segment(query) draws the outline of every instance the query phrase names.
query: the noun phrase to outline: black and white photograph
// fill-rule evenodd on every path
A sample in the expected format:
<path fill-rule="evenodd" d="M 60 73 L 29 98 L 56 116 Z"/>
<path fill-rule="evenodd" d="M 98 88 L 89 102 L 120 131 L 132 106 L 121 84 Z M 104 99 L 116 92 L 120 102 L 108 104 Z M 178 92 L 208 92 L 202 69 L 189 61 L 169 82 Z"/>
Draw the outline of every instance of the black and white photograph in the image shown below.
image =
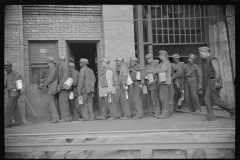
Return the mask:
<path fill-rule="evenodd" d="M 84 0 L 73 1 L 57 0 L 40 1 L 34 0 L 2 0 L 2 33 L 4 56 L 4 159 L 11 159 L 232 159 L 239 158 L 235 149 L 236 131 L 235 98 L 236 60 L 235 56 L 236 48 L 236 37 L 235 28 L 237 8 L 237 1 L 227 1 L 221 4 L 201 3 L 197 1 L 193 3 L 182 2 L 141 0 L 134 2 L 129 2 L 118 0 L 110 0 L 102 4 L 98 1 Z"/>

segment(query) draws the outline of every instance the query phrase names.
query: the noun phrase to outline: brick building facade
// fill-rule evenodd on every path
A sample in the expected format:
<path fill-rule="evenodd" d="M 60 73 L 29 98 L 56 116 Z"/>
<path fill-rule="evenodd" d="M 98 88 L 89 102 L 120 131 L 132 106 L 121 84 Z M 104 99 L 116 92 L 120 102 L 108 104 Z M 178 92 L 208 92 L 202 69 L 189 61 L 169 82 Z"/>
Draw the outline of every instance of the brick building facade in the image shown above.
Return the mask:
<path fill-rule="evenodd" d="M 134 6 L 132 5 L 5 5 L 5 38 L 4 43 L 5 47 L 4 54 L 4 60 L 9 61 L 13 63 L 13 69 L 22 74 L 27 84 L 26 96 L 35 112 L 38 117 L 33 117 L 33 114 L 28 105 L 22 97 L 19 98 L 19 103 L 23 117 L 31 121 L 32 118 L 49 118 L 48 110 L 45 102 L 46 90 L 41 90 L 37 89 L 38 78 L 44 73 L 39 69 L 44 69 L 45 63 L 46 55 L 52 55 L 58 62 L 57 55 L 66 55 L 68 61 L 72 61 L 78 66 L 75 68 L 79 69 L 78 62 L 80 58 L 88 58 L 97 78 L 101 71 L 100 60 L 104 57 L 110 58 L 111 62 L 110 65 L 116 72 L 116 65 L 114 61 L 116 57 L 121 56 L 125 58 L 125 63 L 129 64 L 129 58 L 135 56 L 135 52 L 138 51 L 137 55 L 141 63 L 144 64 L 144 55 L 147 49 L 144 45 L 136 47 L 136 43 L 140 44 L 139 37 L 136 40 L 136 35 L 142 29 L 144 33 L 144 28 L 140 28 L 134 31 Z M 207 35 L 217 32 L 216 27 L 209 21 L 205 25 L 205 30 L 203 37 L 208 37 L 202 39 L 209 47 L 219 51 L 218 43 L 229 43 L 229 48 L 234 72 L 235 74 L 235 35 L 234 6 L 228 5 L 226 8 L 226 14 L 228 34 L 229 39 L 219 40 L 214 38 L 210 39 Z M 225 83 L 225 90 L 228 95 L 233 96 L 232 81 L 229 79 L 224 79 Z M 231 67 L 228 58 L 219 52 L 220 56 L 228 67 L 223 72 L 228 73 Z M 145 45 L 151 47 L 147 50 L 154 52 L 160 47 L 155 47 L 146 43 Z M 181 49 L 181 45 L 172 45 L 172 48 L 177 50 Z M 140 42 L 145 43 L 144 34 Z M 95 109 L 99 109 L 97 98 Z M 225 95 L 225 99 L 229 100 L 229 96 Z M 230 99 L 231 103 L 234 103 L 235 99 Z M 195 44 L 195 48 L 202 44 Z M 138 50 L 142 47 L 143 53 Z M 229 78 L 229 73 L 224 76 Z M 137 24 L 143 24 L 139 20 Z M 226 32 L 223 27 L 222 31 Z M 202 12 L 202 16 L 206 16 Z M 154 38 L 151 43 L 154 42 Z M 166 45 L 168 48 L 170 45 Z M 5 99 L 7 98 L 5 93 Z M 118 85 L 117 79 L 116 84 Z"/>

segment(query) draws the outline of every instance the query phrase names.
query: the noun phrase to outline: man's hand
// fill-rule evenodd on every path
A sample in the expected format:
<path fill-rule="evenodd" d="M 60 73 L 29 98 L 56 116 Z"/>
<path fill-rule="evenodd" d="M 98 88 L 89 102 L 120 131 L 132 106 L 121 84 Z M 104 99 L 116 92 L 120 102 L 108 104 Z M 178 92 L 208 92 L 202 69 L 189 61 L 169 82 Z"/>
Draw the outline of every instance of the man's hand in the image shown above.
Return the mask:
<path fill-rule="evenodd" d="M 21 90 L 20 88 L 20 93 L 23 94 L 25 93 L 25 89 L 23 87 Z"/>
<path fill-rule="evenodd" d="M 107 92 L 108 95 L 112 94 L 112 92 L 109 88 Z"/>
<path fill-rule="evenodd" d="M 38 87 L 38 89 L 42 89 L 43 88 L 43 84 L 40 84 Z"/>
<path fill-rule="evenodd" d="M 145 71 L 149 74 L 154 73 L 152 72 L 154 71 L 150 70 Z"/>
<path fill-rule="evenodd" d="M 197 88 L 199 90 L 203 89 L 202 88 L 202 84 L 199 84 Z"/>

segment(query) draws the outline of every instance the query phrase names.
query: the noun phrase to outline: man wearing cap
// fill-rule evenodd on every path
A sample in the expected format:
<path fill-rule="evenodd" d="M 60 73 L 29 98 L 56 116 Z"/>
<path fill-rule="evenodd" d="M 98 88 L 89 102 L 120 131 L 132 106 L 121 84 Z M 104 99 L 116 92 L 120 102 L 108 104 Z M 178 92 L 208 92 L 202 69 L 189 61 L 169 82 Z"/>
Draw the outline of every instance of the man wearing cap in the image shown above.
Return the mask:
<path fill-rule="evenodd" d="M 130 119 L 131 117 L 130 105 L 129 101 L 129 88 L 131 86 L 128 86 L 127 81 L 129 73 L 129 71 L 128 67 L 124 64 L 123 65 L 124 59 L 123 57 L 117 57 L 116 60 L 117 66 L 118 64 L 119 70 L 118 78 L 120 85 L 120 94 L 119 99 L 120 97 L 120 103 L 123 114 L 123 117 L 119 118 L 122 119 Z M 127 91 L 127 93 L 125 92 Z"/>
<path fill-rule="evenodd" d="M 186 102 L 189 110 L 192 112 L 201 112 L 201 109 L 200 104 L 198 99 L 197 90 L 201 89 L 202 87 L 202 77 L 200 69 L 197 65 L 193 63 L 196 58 L 196 56 L 192 54 L 190 54 L 188 59 L 188 63 L 184 66 L 183 73 L 182 83 L 182 87 L 184 86 Z M 198 78 L 198 82 L 197 81 Z M 198 87 L 197 85 L 198 84 Z"/>
<path fill-rule="evenodd" d="M 220 91 L 222 87 L 221 78 L 220 65 L 218 60 L 214 55 L 210 53 L 210 49 L 206 47 L 200 47 L 198 51 L 200 55 L 201 58 L 204 59 L 204 67 L 207 78 L 207 87 L 204 99 L 206 106 L 206 120 L 210 121 L 215 119 L 214 113 L 213 110 L 213 106 L 214 104 L 225 110 L 230 113 L 230 116 L 233 117 L 235 116 L 235 107 L 232 106 L 228 103 L 222 99 L 221 99 L 220 95 Z"/>
<path fill-rule="evenodd" d="M 6 73 L 7 73 L 5 79 L 4 89 L 7 89 L 8 93 L 8 98 L 6 106 L 4 122 L 5 129 L 6 128 L 13 126 L 18 126 L 23 124 L 23 121 L 18 104 L 18 99 L 20 95 L 24 93 L 26 85 L 24 83 L 23 86 L 18 92 L 17 87 L 15 82 L 18 80 L 23 80 L 22 76 L 17 72 L 12 70 L 12 64 L 8 62 L 7 61 L 4 65 Z M 14 115 L 15 124 L 12 124 L 12 118 Z"/>
<path fill-rule="evenodd" d="M 157 67 L 160 63 L 160 59 L 158 54 L 156 55 L 154 55 L 154 62 Z"/>
<path fill-rule="evenodd" d="M 69 62 L 70 73 L 72 78 L 73 78 L 73 83 L 71 87 L 70 91 L 73 92 L 73 97 L 75 98 L 71 99 L 70 100 L 70 109 L 73 113 L 74 115 L 72 119 L 75 121 L 79 120 L 82 114 L 81 115 L 82 111 L 82 108 L 81 107 L 83 106 L 79 105 L 78 104 L 78 98 L 77 89 L 79 76 L 79 72 L 75 69 L 75 64 L 71 62 Z"/>
<path fill-rule="evenodd" d="M 101 109 L 101 116 L 97 116 L 96 119 L 100 120 L 104 120 L 108 118 L 108 120 L 114 120 L 118 118 L 117 115 L 117 110 L 115 100 L 115 93 L 116 91 L 114 79 L 114 73 L 109 65 L 110 63 L 110 59 L 106 58 L 105 58 L 100 62 L 102 62 L 102 66 L 103 68 L 102 73 L 99 79 L 98 86 L 99 84 L 99 96 L 101 100 L 102 104 Z"/>
<path fill-rule="evenodd" d="M 147 99 L 148 115 L 146 116 L 153 116 L 155 117 L 160 115 L 160 109 L 159 96 L 157 80 L 157 76 L 155 74 L 154 79 L 154 83 L 153 81 L 150 85 L 149 83 L 148 76 L 147 78 L 147 73 L 145 72 L 145 77 L 144 84 L 147 85 L 147 89 L 148 91 L 147 95 Z M 147 61 L 147 65 L 145 67 L 145 71 L 149 70 L 151 70 L 155 69 L 157 65 L 153 62 L 153 54 L 147 54 L 145 57 Z"/>
<path fill-rule="evenodd" d="M 46 79 L 43 84 L 42 82 L 39 87 L 38 85 L 39 90 L 40 89 L 44 88 L 42 87 L 47 87 L 48 89 L 48 95 L 46 97 L 46 101 L 49 108 L 50 113 L 51 117 L 52 120 L 49 122 L 53 123 L 57 123 L 59 121 L 59 117 L 56 106 L 55 107 L 54 96 L 57 92 L 58 80 L 56 69 L 56 67 L 54 65 L 54 58 L 50 56 L 47 59 L 47 63 L 50 68 L 49 68 Z"/>
<path fill-rule="evenodd" d="M 86 121 L 90 121 L 88 120 L 94 121 L 93 106 L 92 102 L 93 104 L 94 87 L 96 80 L 93 70 L 88 67 L 87 64 L 89 64 L 88 60 L 84 58 L 81 58 L 80 61 L 80 65 L 81 69 L 79 73 L 78 89 L 77 91 L 79 96 L 80 94 L 83 98 L 82 119 L 80 120 Z"/>
<path fill-rule="evenodd" d="M 58 58 L 60 59 L 59 74 L 58 73 L 59 83 L 58 87 L 59 95 L 59 106 L 61 114 L 61 120 L 58 121 L 61 122 L 69 122 L 71 119 L 69 103 L 69 90 L 65 89 L 63 86 L 64 82 L 70 77 L 70 71 L 67 64 L 66 63 L 66 57 L 62 55 Z"/>
<path fill-rule="evenodd" d="M 144 115 L 143 112 L 142 96 L 143 96 L 142 90 L 142 86 L 144 83 L 144 68 L 140 66 L 141 65 L 137 63 L 138 61 L 138 59 L 134 57 L 130 57 L 130 67 L 129 69 L 130 75 L 133 81 L 133 102 L 136 113 L 136 116 L 132 118 L 137 119 L 143 118 Z"/>
<path fill-rule="evenodd" d="M 179 107 L 181 106 L 178 106 L 178 102 L 181 96 L 181 91 L 185 89 L 183 88 L 182 87 L 182 81 L 183 72 L 182 72 L 182 75 L 180 77 L 176 77 L 174 88 L 174 99 L 173 103 L 174 109 L 178 108 Z M 180 57 L 179 54 L 175 54 L 172 56 L 173 60 L 173 64 L 177 65 L 179 69 L 180 67 L 181 69 L 183 71 L 183 67 L 184 67 L 185 63 L 181 61 L 179 61 Z M 186 99 L 184 99 L 182 103 L 182 106 L 185 106 L 186 102 L 185 103 Z"/>
<path fill-rule="evenodd" d="M 147 70 L 147 73 L 151 73 L 155 75 L 155 74 L 164 73 L 165 71 L 166 77 L 166 81 L 162 82 L 158 81 L 159 87 L 159 98 L 162 105 L 162 115 L 157 116 L 157 118 L 165 118 L 169 117 L 171 112 L 170 107 L 170 96 L 169 96 L 171 80 L 171 64 L 168 59 L 168 53 L 164 50 L 160 50 L 159 53 L 159 57 L 161 61 L 160 63 L 155 69 L 151 70 Z"/>
<path fill-rule="evenodd" d="M 176 102 L 174 101 L 175 95 L 176 97 L 175 91 L 176 93 L 179 89 L 180 90 L 181 83 L 179 83 L 178 79 L 182 77 L 182 69 L 175 64 L 176 63 L 171 63 L 171 75 L 172 79 L 171 77 L 170 92 L 170 114 L 173 114 L 173 110 L 177 108 L 177 104 L 175 104 Z"/>

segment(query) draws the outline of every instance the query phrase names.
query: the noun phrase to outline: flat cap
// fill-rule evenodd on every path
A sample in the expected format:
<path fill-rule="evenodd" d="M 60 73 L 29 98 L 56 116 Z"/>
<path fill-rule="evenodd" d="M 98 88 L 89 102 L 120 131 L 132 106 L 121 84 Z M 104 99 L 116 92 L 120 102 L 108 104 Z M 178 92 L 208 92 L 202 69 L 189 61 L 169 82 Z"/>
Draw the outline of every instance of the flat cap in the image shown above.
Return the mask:
<path fill-rule="evenodd" d="M 117 57 L 115 61 L 123 61 L 125 59 L 122 57 Z"/>
<path fill-rule="evenodd" d="M 139 60 L 135 57 L 130 57 L 130 61 L 136 61 Z"/>
<path fill-rule="evenodd" d="M 159 56 L 157 54 L 156 56 L 155 54 L 154 59 L 156 59 L 160 60 Z"/>
<path fill-rule="evenodd" d="M 85 58 L 81 58 L 79 62 L 82 63 L 89 64 L 89 61 Z"/>
<path fill-rule="evenodd" d="M 160 50 L 159 52 L 159 56 L 161 54 L 167 55 L 168 53 L 168 52 L 164 50 Z"/>
<path fill-rule="evenodd" d="M 144 57 L 147 59 L 154 57 L 153 56 L 153 54 L 148 54 Z"/>
<path fill-rule="evenodd" d="M 68 66 L 71 67 L 75 67 L 75 64 L 71 62 L 69 62 Z"/>
<path fill-rule="evenodd" d="M 100 61 L 103 62 L 110 64 L 110 59 L 106 58 L 104 58 Z"/>
<path fill-rule="evenodd" d="M 194 61 L 196 58 L 197 57 L 193 54 L 189 54 L 189 58 L 192 58 Z"/>
<path fill-rule="evenodd" d="M 199 47 L 198 52 L 209 52 L 210 50 L 210 48 L 203 46 L 205 47 Z"/>
<path fill-rule="evenodd" d="M 47 57 L 47 61 L 49 61 L 54 62 L 54 58 L 52 56 L 48 56 L 50 57 Z"/>
<path fill-rule="evenodd" d="M 7 61 L 7 62 L 4 63 L 4 66 L 12 66 L 12 64 L 11 63 Z"/>
<path fill-rule="evenodd" d="M 61 60 L 66 60 L 66 57 L 64 55 L 60 55 L 59 58 Z"/>
<path fill-rule="evenodd" d="M 171 57 L 176 58 L 180 58 L 179 54 L 175 54 Z"/>

